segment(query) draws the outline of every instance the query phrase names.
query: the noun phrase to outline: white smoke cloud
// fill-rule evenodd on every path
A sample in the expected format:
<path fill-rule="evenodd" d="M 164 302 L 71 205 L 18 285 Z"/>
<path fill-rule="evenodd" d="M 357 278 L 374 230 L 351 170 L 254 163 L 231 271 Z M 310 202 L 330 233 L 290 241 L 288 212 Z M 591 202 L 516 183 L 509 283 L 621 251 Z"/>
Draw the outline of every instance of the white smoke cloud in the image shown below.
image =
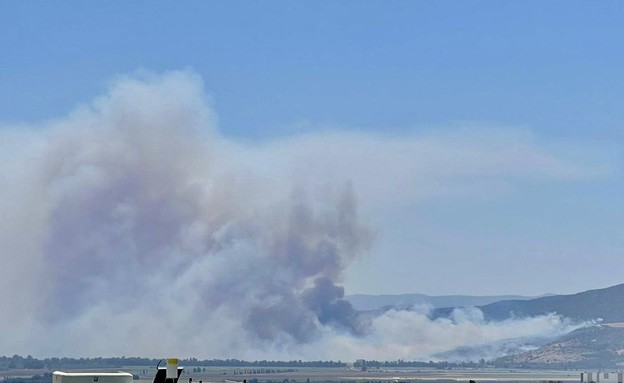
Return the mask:
<path fill-rule="evenodd" d="M 370 333 L 363 337 L 355 338 L 347 334 L 332 334 L 324 337 L 321 341 L 322 345 L 311 345 L 312 350 L 305 350 L 320 355 L 332 356 L 335 360 L 347 354 L 351 359 L 362 358 L 382 360 L 394 359 L 437 360 L 436 354 L 464 346 L 481 346 L 494 342 L 515 339 L 531 338 L 531 341 L 538 341 L 562 335 L 587 324 L 573 323 L 557 315 L 552 314 L 522 319 L 512 319 L 496 322 L 486 322 L 481 311 L 475 308 L 455 309 L 451 318 L 430 319 L 425 313 L 401 310 L 391 310 L 373 319 Z M 504 355 L 500 353 L 491 353 L 484 355 L 477 350 L 467 354 L 463 360 L 477 361 L 483 356 L 492 358 Z M 506 351 L 501 348 L 495 351 Z"/>
<path fill-rule="evenodd" d="M 391 311 L 373 319 L 362 319 L 343 298 L 342 274 L 356 255 L 368 252 L 375 236 L 359 216 L 360 210 L 374 212 L 379 206 L 458 190 L 453 177 L 492 177 L 501 179 L 523 177 L 572 179 L 598 176 L 610 171 L 601 164 L 580 165 L 563 152 L 537 144 L 529 135 L 519 133 L 513 137 L 459 132 L 416 137 L 386 137 L 354 132 L 324 132 L 253 145 L 240 143 L 220 135 L 215 114 L 196 74 L 176 71 L 161 76 L 145 74 L 117 78 L 106 94 L 62 119 L 34 127 L 4 127 L 0 132 L 0 260 L 0 301 L 5 314 L 0 319 L 3 336 L 0 352 L 45 355 L 172 355 L 207 357 L 346 359 L 360 357 L 383 359 L 421 357 L 477 341 L 494 341 L 511 337 L 551 335 L 571 330 L 571 325 L 555 315 L 489 324 L 477 315 L 431 321 L 421 312 Z M 356 206 L 356 191 L 364 208 Z"/>

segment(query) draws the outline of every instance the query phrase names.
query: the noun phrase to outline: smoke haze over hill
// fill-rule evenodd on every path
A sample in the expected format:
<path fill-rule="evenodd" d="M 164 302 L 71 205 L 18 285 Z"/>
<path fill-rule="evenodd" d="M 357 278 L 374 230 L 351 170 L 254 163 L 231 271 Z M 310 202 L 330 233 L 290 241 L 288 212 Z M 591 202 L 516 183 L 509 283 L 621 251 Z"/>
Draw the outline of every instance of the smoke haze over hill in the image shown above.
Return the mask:
<path fill-rule="evenodd" d="M 462 151 L 451 159 L 437 156 L 458 144 L 457 137 L 446 147 L 436 138 L 380 139 L 355 133 L 327 133 L 289 138 L 255 146 L 223 137 L 217 129 L 217 118 L 196 74 L 176 71 L 163 75 L 144 74 L 118 78 L 104 95 L 59 120 L 32 127 L 8 127 L 1 132 L 0 253 L 4 267 L 0 270 L 0 296 L 5 314 L 0 319 L 3 336 L 0 352 L 45 355 L 134 355 L 159 356 L 163 353 L 207 357 L 350 359 L 360 357 L 380 359 L 421 358 L 467 344 L 528 336 L 552 337 L 578 327 L 553 313 L 525 319 L 487 322 L 478 310 L 458 310 L 449 318 L 429 320 L 425 312 L 391 310 L 377 317 L 362 317 L 344 298 L 344 272 L 356 257 L 366 254 L 375 243 L 376 231 L 362 216 L 359 200 L 369 205 L 384 203 L 397 181 L 405 184 L 394 197 L 399 199 L 417 188 L 412 180 L 391 181 L 413 171 L 390 167 L 423 148 L 434 167 L 440 158 L 463 166 L 459 171 L 469 175 L 477 169 L 497 175 L 501 161 L 512 167 L 518 177 L 539 169 L 540 175 L 574 178 L 586 173 L 602 173 L 602 168 L 582 168 L 539 148 L 520 143 L 533 157 L 493 154 L 486 167 L 462 164 Z M 428 194 L 433 186 L 425 185 L 420 193 Z M 438 187 L 446 182 L 441 174 Z"/>

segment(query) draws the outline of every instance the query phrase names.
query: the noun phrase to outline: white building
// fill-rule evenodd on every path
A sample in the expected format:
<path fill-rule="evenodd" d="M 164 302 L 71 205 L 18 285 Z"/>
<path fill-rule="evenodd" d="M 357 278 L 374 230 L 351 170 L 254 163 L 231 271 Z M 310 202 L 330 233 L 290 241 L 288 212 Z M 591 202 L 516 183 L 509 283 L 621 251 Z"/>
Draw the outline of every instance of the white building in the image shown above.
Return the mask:
<path fill-rule="evenodd" d="M 623 379 L 624 375 L 622 371 L 614 372 L 597 372 L 582 372 L 580 375 L 580 383 L 624 383 Z"/>

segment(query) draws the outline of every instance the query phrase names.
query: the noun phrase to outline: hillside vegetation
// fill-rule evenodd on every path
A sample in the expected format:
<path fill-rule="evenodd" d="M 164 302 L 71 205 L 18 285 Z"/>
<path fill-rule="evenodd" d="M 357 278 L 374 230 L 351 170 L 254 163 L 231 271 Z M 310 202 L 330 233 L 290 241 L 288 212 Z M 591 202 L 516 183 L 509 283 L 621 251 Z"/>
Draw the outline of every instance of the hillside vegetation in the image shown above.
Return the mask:
<path fill-rule="evenodd" d="M 494 364 L 500 367 L 517 367 L 537 368 L 541 367 L 578 368 L 615 368 L 624 366 L 624 329 L 620 326 L 601 325 L 578 329 L 538 349 L 520 354 L 497 359 Z"/>

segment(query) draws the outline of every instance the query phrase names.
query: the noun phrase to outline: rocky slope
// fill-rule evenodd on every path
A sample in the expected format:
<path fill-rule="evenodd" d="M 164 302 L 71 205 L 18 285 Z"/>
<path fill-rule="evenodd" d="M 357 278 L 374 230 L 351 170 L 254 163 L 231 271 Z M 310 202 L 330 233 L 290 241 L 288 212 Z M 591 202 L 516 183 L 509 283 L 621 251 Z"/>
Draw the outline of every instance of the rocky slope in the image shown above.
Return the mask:
<path fill-rule="evenodd" d="M 542 367 L 577 368 L 622 368 L 624 364 L 624 323 L 614 323 L 582 328 L 574 331 L 550 343 L 543 346 L 539 349 L 497 359 L 493 362 L 496 366 L 505 367 L 523 367 L 538 368 Z"/>

